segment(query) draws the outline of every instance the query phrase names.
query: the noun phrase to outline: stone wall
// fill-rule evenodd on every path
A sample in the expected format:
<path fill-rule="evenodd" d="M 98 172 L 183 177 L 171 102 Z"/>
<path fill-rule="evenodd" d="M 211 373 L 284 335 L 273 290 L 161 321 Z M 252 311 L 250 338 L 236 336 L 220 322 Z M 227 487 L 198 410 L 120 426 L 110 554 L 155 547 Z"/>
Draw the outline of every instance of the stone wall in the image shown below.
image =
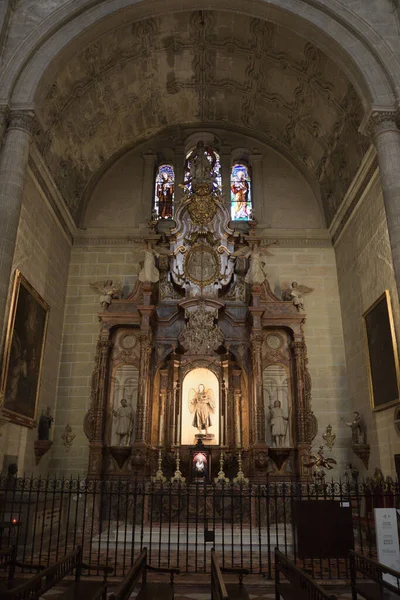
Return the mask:
<path fill-rule="evenodd" d="M 11 290 L 14 278 L 15 269 L 19 269 L 50 307 L 47 335 L 44 354 L 40 393 L 38 404 L 38 415 L 49 405 L 54 415 L 55 413 L 57 383 L 64 313 L 65 294 L 70 256 L 70 244 L 30 173 L 26 182 L 13 263 Z M 43 458 L 36 468 L 33 444 L 37 436 L 37 430 L 7 423 L 0 431 L 0 470 L 3 465 L 3 455 L 18 456 L 19 473 L 47 473 L 51 452 Z"/>
<path fill-rule="evenodd" d="M 372 412 L 370 404 L 366 347 L 363 328 L 362 315 L 387 288 L 390 292 L 398 340 L 400 334 L 399 303 L 394 275 L 381 187 L 377 172 L 362 199 L 336 244 L 336 255 L 348 373 L 350 402 L 345 416 L 350 416 L 350 411 L 358 410 L 364 418 L 367 428 L 367 441 L 371 446 L 370 471 L 379 466 L 385 474 L 394 474 L 394 453 L 400 453 L 400 439 L 396 434 L 393 422 L 394 408 L 378 412 Z M 353 461 L 361 471 L 362 467 L 361 462 L 353 456 Z"/>

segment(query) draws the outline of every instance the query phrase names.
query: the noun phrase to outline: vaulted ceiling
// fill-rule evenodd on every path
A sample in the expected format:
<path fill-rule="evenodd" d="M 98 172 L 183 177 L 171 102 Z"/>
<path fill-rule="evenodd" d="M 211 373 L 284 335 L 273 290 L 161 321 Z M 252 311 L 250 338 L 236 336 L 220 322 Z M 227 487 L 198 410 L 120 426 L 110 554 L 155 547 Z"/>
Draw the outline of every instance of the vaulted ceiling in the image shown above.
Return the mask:
<path fill-rule="evenodd" d="M 307 40 L 289 30 L 264 21 L 228 12 L 198 11 L 175 13 L 138 22 L 130 22 L 101 35 L 84 46 L 78 44 L 74 55 L 69 48 L 68 60 L 60 58 L 56 76 L 45 77 L 37 97 L 40 118 L 43 128 L 38 140 L 46 161 L 73 214 L 77 214 L 86 187 L 101 167 L 115 154 L 173 125 L 215 125 L 236 129 L 282 149 L 303 165 L 320 184 L 326 217 L 329 224 L 367 148 L 366 140 L 357 132 L 363 113 L 361 103 L 349 81 L 334 62 Z"/>

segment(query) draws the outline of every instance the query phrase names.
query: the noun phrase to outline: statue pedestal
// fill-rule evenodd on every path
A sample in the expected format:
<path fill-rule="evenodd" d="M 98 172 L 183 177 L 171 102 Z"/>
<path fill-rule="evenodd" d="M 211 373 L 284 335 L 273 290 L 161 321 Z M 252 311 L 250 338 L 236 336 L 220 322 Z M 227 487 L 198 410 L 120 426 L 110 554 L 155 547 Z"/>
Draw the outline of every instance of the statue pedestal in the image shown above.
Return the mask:
<path fill-rule="evenodd" d="M 38 465 L 42 457 L 43 456 L 48 452 L 51 447 L 53 443 L 53 441 L 47 440 L 36 440 L 34 443 L 34 451 L 36 459 L 36 465 Z"/>
<path fill-rule="evenodd" d="M 271 459 L 275 464 L 279 472 L 293 450 L 290 448 L 278 448 L 270 447 L 268 453 L 268 454 Z"/>
<path fill-rule="evenodd" d="M 110 448 L 110 452 L 112 456 L 116 462 L 120 470 L 123 466 L 130 455 L 131 453 L 131 447 L 129 446 L 111 446 Z"/>

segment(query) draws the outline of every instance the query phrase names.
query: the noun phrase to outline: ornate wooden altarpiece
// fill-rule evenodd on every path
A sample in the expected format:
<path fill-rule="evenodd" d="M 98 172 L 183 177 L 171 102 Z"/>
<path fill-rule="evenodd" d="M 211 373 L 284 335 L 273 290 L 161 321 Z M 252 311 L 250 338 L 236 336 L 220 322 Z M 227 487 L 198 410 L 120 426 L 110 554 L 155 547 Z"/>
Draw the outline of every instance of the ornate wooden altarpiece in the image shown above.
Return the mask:
<path fill-rule="evenodd" d="M 236 476 L 238 451 L 243 451 L 243 471 L 249 479 L 272 478 L 306 477 L 308 473 L 304 464 L 317 430 L 317 421 L 311 409 L 311 380 L 307 367 L 307 352 L 303 329 L 305 317 L 291 302 L 281 300 L 271 290 L 267 279 L 260 276 L 262 239 L 257 236 L 255 222 L 242 223 L 239 230 L 229 225 L 229 213 L 209 167 L 195 173 L 175 213 L 174 221 L 158 222 L 158 229 L 146 238 L 145 264 L 133 290 L 127 298 L 112 301 L 107 311 L 98 313 L 101 324 L 93 375 L 90 406 L 84 421 L 84 430 L 89 440 L 88 477 L 112 479 L 140 473 L 146 476 L 155 475 L 158 459 L 165 475 L 173 475 L 178 448 L 182 475 L 188 477 L 191 466 L 190 451 L 199 439 L 210 449 L 213 468 L 210 479 L 218 474 L 222 450 L 225 475 Z M 215 435 L 201 431 L 189 441 L 186 436 L 193 423 L 183 419 L 187 399 L 182 396 L 186 377 L 195 369 L 206 369 L 211 381 L 215 381 L 214 396 L 216 410 L 212 416 Z M 287 373 L 287 434 L 283 447 L 274 447 L 269 435 L 268 407 L 265 398 L 265 370 L 278 367 Z M 121 368 L 130 369 L 137 375 L 130 380 L 134 411 L 134 430 L 128 445 L 120 446 L 115 439 L 116 375 Z M 197 381 L 193 387 L 200 391 Z"/>

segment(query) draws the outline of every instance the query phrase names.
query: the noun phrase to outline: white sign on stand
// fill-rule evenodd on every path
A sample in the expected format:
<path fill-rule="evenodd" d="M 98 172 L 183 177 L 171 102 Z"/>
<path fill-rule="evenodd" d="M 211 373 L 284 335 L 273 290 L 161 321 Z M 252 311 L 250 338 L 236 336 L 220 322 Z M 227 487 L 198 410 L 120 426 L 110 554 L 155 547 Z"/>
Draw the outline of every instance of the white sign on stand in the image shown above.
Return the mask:
<path fill-rule="evenodd" d="M 382 564 L 397 571 L 400 571 L 399 531 L 398 522 L 400 519 L 400 511 L 393 508 L 374 508 L 376 531 L 376 537 L 378 557 L 378 561 Z M 395 577 L 387 574 L 383 576 L 384 580 L 397 587 L 399 583 Z"/>

